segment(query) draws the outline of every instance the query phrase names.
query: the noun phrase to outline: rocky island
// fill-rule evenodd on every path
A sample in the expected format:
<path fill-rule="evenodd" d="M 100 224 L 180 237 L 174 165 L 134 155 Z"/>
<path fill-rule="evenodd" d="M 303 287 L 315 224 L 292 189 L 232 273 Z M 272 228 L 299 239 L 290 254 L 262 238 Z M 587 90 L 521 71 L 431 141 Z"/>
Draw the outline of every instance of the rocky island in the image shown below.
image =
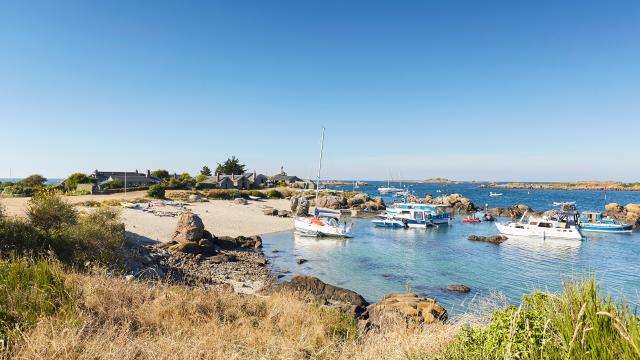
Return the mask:
<path fill-rule="evenodd" d="M 634 183 L 629 183 L 613 181 L 576 181 L 578 182 L 554 183 L 520 183 L 516 182 L 512 183 L 499 184 L 494 182 L 486 185 L 481 185 L 481 187 L 490 188 L 518 189 L 537 190 L 585 190 L 608 191 L 640 191 L 640 182 Z"/>

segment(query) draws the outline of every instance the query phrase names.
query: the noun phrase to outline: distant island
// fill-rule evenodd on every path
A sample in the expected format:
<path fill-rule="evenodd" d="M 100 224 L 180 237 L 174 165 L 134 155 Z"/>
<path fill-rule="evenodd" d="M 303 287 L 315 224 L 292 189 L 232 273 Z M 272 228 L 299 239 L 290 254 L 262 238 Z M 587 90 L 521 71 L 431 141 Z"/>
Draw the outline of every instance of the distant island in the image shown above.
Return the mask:
<path fill-rule="evenodd" d="M 438 178 L 433 178 L 418 180 L 407 180 L 403 182 L 412 183 L 449 183 L 451 182 L 449 179 L 437 177 Z"/>
<path fill-rule="evenodd" d="M 640 191 L 640 182 L 632 183 L 628 183 L 613 181 L 575 181 L 577 182 L 553 183 L 508 183 L 504 184 L 492 183 L 486 185 L 482 185 L 482 187 L 491 188 L 526 189 L 533 190 L 591 190 L 614 191 Z"/>
<path fill-rule="evenodd" d="M 323 181 L 323 184 L 327 185 L 342 186 L 354 185 L 354 182 L 357 182 L 359 186 L 366 186 L 370 185 L 367 182 L 363 181 L 359 181 L 353 180 L 355 181 L 335 180 L 326 180 L 328 181 Z"/>

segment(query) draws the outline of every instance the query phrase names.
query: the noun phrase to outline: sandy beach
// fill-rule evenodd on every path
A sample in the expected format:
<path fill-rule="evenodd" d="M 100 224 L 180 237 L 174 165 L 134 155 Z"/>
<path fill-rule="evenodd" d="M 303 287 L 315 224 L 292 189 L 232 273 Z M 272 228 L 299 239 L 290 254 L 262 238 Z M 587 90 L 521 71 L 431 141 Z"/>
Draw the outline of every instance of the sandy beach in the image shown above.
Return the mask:
<path fill-rule="evenodd" d="M 201 217 L 207 230 L 218 236 L 250 236 L 286 230 L 293 228 L 293 220 L 289 218 L 283 218 L 264 215 L 262 210 L 266 207 L 270 207 L 283 210 L 289 208 L 289 201 L 282 199 L 267 199 L 260 201 L 249 201 L 247 205 L 234 204 L 233 201 L 221 200 L 213 200 L 205 202 L 186 203 L 186 208 Z M 159 216 L 153 213 L 136 209 L 120 208 L 122 220 L 125 224 L 126 230 L 143 238 L 163 242 L 169 241 L 177 223 L 177 218 L 169 216 Z M 62 198 L 73 204 L 79 204 L 89 201 L 120 200 L 132 200 L 145 197 L 146 192 L 141 191 L 124 194 L 72 196 Z M 29 198 L 1 198 L 0 202 L 9 216 L 24 216 Z M 177 207 L 165 206 L 155 208 L 160 212 L 167 213 L 184 211 Z M 92 209 L 79 206 L 79 210 L 88 210 Z"/>

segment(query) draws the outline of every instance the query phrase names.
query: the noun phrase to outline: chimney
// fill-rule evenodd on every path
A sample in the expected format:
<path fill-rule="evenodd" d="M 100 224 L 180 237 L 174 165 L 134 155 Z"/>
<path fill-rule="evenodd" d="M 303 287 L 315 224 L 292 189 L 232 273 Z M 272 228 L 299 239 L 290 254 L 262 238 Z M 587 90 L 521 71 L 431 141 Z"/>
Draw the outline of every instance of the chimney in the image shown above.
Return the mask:
<path fill-rule="evenodd" d="M 150 170 L 147 170 L 146 173 L 146 177 L 149 178 L 151 177 L 151 173 Z"/>

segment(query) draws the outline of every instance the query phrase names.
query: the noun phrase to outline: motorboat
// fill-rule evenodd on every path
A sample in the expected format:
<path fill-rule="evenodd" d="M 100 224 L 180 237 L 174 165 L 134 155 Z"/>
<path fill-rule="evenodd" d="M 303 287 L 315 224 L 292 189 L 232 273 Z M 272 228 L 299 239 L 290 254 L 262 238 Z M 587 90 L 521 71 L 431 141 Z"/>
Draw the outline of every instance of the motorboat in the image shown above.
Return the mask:
<path fill-rule="evenodd" d="M 480 219 L 476 218 L 475 214 L 472 214 L 462 220 L 463 223 L 480 223 L 481 221 Z"/>
<path fill-rule="evenodd" d="M 380 215 L 378 219 L 374 220 L 372 220 L 372 222 L 376 227 L 397 228 L 404 228 L 409 227 L 402 220 L 385 214 L 386 215 Z"/>
<path fill-rule="evenodd" d="M 491 197 L 495 197 L 504 195 L 502 193 L 498 193 L 490 192 L 489 195 Z"/>
<path fill-rule="evenodd" d="M 554 202 L 553 205 L 559 207 L 571 206 L 575 206 L 576 202 L 574 201 L 572 202 Z"/>
<path fill-rule="evenodd" d="M 415 228 L 421 228 L 436 225 L 448 224 L 451 218 L 452 209 L 448 206 L 444 205 L 425 204 L 413 203 L 396 203 L 386 209 L 386 215 L 404 223 L 406 227 Z"/>
<path fill-rule="evenodd" d="M 602 213 L 596 212 L 583 212 L 579 220 L 579 225 L 582 231 L 584 231 L 614 233 L 633 233 L 633 224 L 625 224 Z"/>
<path fill-rule="evenodd" d="M 348 238 L 352 237 L 353 223 L 349 224 L 339 221 L 340 212 L 335 210 L 323 209 L 315 207 L 313 217 L 299 216 L 294 219 L 294 224 L 296 232 L 305 236 L 314 236 L 321 237 L 325 236 L 332 237 L 344 237 Z M 321 186 L 321 173 L 324 142 L 324 137 L 325 129 L 323 126 L 321 136 L 321 144 L 316 191 L 315 198 L 315 204 L 318 204 L 319 193 Z"/>
<path fill-rule="evenodd" d="M 578 212 L 564 212 L 552 217 L 529 217 L 525 220 L 526 212 L 519 221 L 514 221 L 506 223 L 495 222 L 495 224 L 499 232 L 505 235 L 524 236 L 529 236 L 547 238 L 557 238 L 577 240 L 582 240 L 583 236 L 578 225 Z"/>
<path fill-rule="evenodd" d="M 385 186 L 387 187 L 381 187 L 377 189 L 380 194 L 391 194 L 404 191 L 403 190 L 403 189 L 390 186 Z"/>

